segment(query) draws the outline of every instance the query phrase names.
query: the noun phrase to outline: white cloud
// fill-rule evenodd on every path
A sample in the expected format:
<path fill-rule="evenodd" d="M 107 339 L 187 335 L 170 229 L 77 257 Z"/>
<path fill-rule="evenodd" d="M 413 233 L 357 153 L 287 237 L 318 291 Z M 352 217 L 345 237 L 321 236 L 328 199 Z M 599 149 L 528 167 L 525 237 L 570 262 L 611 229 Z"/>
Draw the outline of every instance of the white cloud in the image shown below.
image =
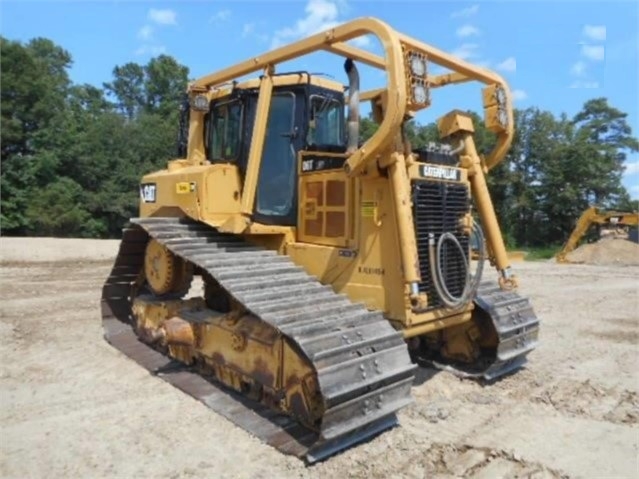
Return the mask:
<path fill-rule="evenodd" d="M 139 28 L 137 36 L 141 39 L 143 44 L 133 52 L 138 56 L 145 55 L 157 56 L 166 52 L 165 46 L 161 45 L 152 45 L 151 42 L 158 27 L 148 23 Z M 177 25 L 176 14 L 173 10 L 167 9 L 155 9 L 151 8 L 146 15 L 149 22 L 160 26 L 173 25 Z"/>
<path fill-rule="evenodd" d="M 265 34 L 258 31 L 258 25 L 254 22 L 250 22 L 244 24 L 242 28 L 241 37 L 243 38 L 247 38 L 251 37 L 258 41 L 262 43 L 268 41 L 269 37 Z"/>
<path fill-rule="evenodd" d="M 509 72 L 513 72 L 516 71 L 516 59 L 513 57 L 508 57 L 503 61 L 496 66 L 497 69 L 503 71 Z"/>
<path fill-rule="evenodd" d="M 150 45 L 144 45 L 135 50 L 135 54 L 139 56 L 145 55 L 156 56 L 162 54 L 166 52 L 166 47 L 159 45 L 154 46 Z"/>
<path fill-rule="evenodd" d="M 572 75 L 577 76 L 582 76 L 585 74 L 586 70 L 586 63 L 580 60 L 575 63 L 572 66 L 570 71 Z"/>
<path fill-rule="evenodd" d="M 600 45 L 591 45 L 583 44 L 581 50 L 581 54 L 588 59 L 596 61 L 600 61 L 604 59 L 605 50 L 604 52 L 604 46 Z"/>
<path fill-rule="evenodd" d="M 252 23 L 247 23 L 243 25 L 241 36 L 244 38 L 254 33 L 255 31 L 255 23 L 250 22 Z"/>
<path fill-rule="evenodd" d="M 363 48 L 367 47 L 371 45 L 371 41 L 369 36 L 361 36 L 347 42 L 357 47 Z"/>
<path fill-rule="evenodd" d="M 602 25 L 585 25 L 583 29 L 583 35 L 592 40 L 599 41 L 606 41 L 606 26 Z"/>
<path fill-rule="evenodd" d="M 594 89 L 599 88 L 599 83 L 596 81 L 585 81 L 577 80 L 570 85 L 570 88 L 578 89 L 579 88 L 583 88 Z"/>
<path fill-rule="evenodd" d="M 514 101 L 518 101 L 526 99 L 528 97 L 527 93 L 523 90 L 519 89 L 516 89 L 512 91 L 512 97 Z"/>
<path fill-rule="evenodd" d="M 474 15 L 478 12 L 479 8 L 479 4 L 476 4 L 469 7 L 456 11 L 451 14 L 451 18 L 466 18 Z"/>
<path fill-rule="evenodd" d="M 309 0 L 305 8 L 306 16 L 301 19 L 297 20 L 293 27 L 288 27 L 275 31 L 272 41 L 271 48 L 275 48 L 287 42 L 312 35 L 324 30 L 332 28 L 338 25 L 338 4 L 328 0 Z"/>
<path fill-rule="evenodd" d="M 639 173 L 639 160 L 635 161 L 629 162 L 626 162 L 625 167 L 624 175 L 631 175 Z"/>
<path fill-rule="evenodd" d="M 452 52 L 453 55 L 458 57 L 464 60 L 468 60 L 469 59 L 478 57 L 477 50 L 479 45 L 472 43 L 464 43 Z"/>
<path fill-rule="evenodd" d="M 603 45 L 592 44 L 580 42 L 581 47 L 580 54 L 581 58 L 571 65 L 570 70 L 570 74 L 574 77 L 580 78 L 576 80 L 569 87 L 579 89 L 583 88 L 595 89 L 600 87 L 600 83 L 596 80 L 592 80 L 588 74 L 589 66 L 591 62 L 596 62 L 603 61 L 605 57 L 605 49 Z M 582 34 L 592 40 L 605 40 L 606 36 L 606 26 L 601 26 L 584 25 Z"/>
<path fill-rule="evenodd" d="M 223 22 L 229 19 L 232 12 L 228 9 L 218 10 L 214 15 L 211 16 L 210 21 L 211 22 L 215 23 L 216 22 Z"/>
<path fill-rule="evenodd" d="M 271 40 L 271 48 L 276 48 L 286 43 L 300 39 L 338 26 L 344 19 L 341 17 L 348 12 L 348 6 L 344 0 L 308 0 L 305 7 L 305 16 L 297 20 L 293 26 L 280 29 L 275 32 Z M 360 37 L 354 39 L 349 42 L 356 46 L 363 47 L 368 47 L 371 43 L 369 37 Z"/>
<path fill-rule="evenodd" d="M 469 24 L 467 24 L 458 28 L 456 31 L 457 36 L 462 38 L 475 35 L 479 35 L 480 34 L 480 30 L 474 26 Z"/>
<path fill-rule="evenodd" d="M 163 25 L 174 25 L 177 23 L 176 18 L 176 14 L 173 10 L 167 9 L 150 9 L 148 13 L 148 19 L 158 24 Z"/>
<path fill-rule="evenodd" d="M 144 40 L 148 40 L 152 37 L 153 31 L 153 27 L 149 25 L 144 25 L 138 32 L 138 36 L 139 38 Z"/>

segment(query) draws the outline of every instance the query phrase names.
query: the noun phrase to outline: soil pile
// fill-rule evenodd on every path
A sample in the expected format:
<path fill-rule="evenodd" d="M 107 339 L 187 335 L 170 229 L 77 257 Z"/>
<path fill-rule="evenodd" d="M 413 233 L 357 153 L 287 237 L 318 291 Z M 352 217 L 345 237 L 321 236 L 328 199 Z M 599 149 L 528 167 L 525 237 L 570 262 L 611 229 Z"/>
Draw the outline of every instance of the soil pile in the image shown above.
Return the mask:
<path fill-rule="evenodd" d="M 613 238 L 605 238 L 595 243 L 585 244 L 576 249 L 567 255 L 567 259 L 571 262 L 576 263 L 582 263 L 596 265 L 639 265 L 639 244 L 633 242 L 625 239 Z"/>

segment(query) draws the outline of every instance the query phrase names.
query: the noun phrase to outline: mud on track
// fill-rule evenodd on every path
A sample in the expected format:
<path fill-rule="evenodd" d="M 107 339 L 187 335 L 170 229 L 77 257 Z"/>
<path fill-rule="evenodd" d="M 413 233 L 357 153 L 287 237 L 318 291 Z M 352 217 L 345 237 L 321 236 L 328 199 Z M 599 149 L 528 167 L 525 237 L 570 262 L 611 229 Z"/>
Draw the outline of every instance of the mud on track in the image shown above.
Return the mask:
<path fill-rule="evenodd" d="M 531 354 L 527 368 L 488 387 L 429 369 L 422 369 L 412 390 L 417 402 L 399 414 L 401 426 L 309 469 L 296 459 L 282 455 L 130 361 L 103 341 L 98 309 L 101 286 L 110 269 L 110 258 L 115 255 L 118 241 L 27 239 L 0 239 L 0 355 L 0 476 L 9 478 L 38 477 L 122 477 L 308 478 L 535 477 L 637 477 L 639 428 L 639 267 L 515 263 L 523 294 L 529 295 L 542 321 L 541 346 Z"/>

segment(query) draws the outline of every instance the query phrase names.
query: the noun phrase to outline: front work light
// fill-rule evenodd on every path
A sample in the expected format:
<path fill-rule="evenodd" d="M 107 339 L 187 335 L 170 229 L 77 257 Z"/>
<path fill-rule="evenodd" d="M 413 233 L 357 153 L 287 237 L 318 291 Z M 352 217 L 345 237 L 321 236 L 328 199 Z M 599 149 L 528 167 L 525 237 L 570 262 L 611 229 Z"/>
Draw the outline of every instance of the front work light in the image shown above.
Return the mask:
<path fill-rule="evenodd" d="M 198 94 L 192 99 L 191 104 L 192 109 L 196 110 L 197 111 L 208 111 L 209 107 L 209 102 L 207 96 L 202 94 Z"/>

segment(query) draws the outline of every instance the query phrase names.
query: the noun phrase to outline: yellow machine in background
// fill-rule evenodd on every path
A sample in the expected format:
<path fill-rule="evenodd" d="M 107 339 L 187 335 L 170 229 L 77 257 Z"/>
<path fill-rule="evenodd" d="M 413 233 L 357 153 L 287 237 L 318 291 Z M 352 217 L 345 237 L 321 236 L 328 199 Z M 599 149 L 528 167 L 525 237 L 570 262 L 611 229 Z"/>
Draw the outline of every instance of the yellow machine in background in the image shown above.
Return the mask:
<path fill-rule="evenodd" d="M 639 223 L 639 212 L 631 212 L 606 211 L 595 206 L 591 206 L 584 211 L 577 221 L 575 227 L 567 241 L 560 252 L 556 256 L 556 261 L 560 263 L 570 263 L 567 255 L 577 247 L 580 241 L 593 225 L 605 226 L 610 229 L 610 234 L 617 235 L 620 233 L 627 237 L 627 227 L 637 226 Z M 621 227 L 623 231 L 618 231 Z"/>
<path fill-rule="evenodd" d="M 127 226 L 113 270 L 102 291 L 103 321 L 107 339 L 126 354 L 281 451 L 316 461 L 396 424 L 395 412 L 410 403 L 416 363 L 445 364 L 461 375 L 493 380 L 520 367 L 537 343 L 538 321 L 528 300 L 518 294 L 484 175 L 504 158 L 513 137 L 513 114 L 508 86 L 498 74 L 470 64 L 398 32 L 379 20 L 364 17 L 202 77 L 189 86 L 181 157 L 168 163 L 167 168 L 144 176 L 140 185 L 140 215 Z M 498 137 L 495 149 L 485 159 L 476 152 L 471 117 L 454 110 L 437 121 L 443 149 L 412 149 L 403 130 L 413 114 L 428 107 L 437 88 L 472 81 L 481 83 L 486 127 Z M 348 86 L 307 72 L 278 72 L 278 64 L 318 51 L 330 52 L 343 59 Z M 471 271 L 469 238 L 476 231 L 500 274 L 498 284 L 480 284 L 484 253 L 475 272 Z M 380 69 L 386 76 L 385 87 L 360 92 L 357 62 Z M 360 104 L 369 101 L 379 129 L 364 143 L 359 140 Z M 363 35 L 375 35 L 384 49 L 381 57 L 345 43 Z M 449 70 L 437 76 L 428 72 L 431 63 Z M 193 276 L 203 281 L 203 292 L 193 293 Z M 477 210 L 484 230 L 471 217 L 471 201 Z M 224 394 L 213 384 L 221 384 L 234 393 Z"/>

